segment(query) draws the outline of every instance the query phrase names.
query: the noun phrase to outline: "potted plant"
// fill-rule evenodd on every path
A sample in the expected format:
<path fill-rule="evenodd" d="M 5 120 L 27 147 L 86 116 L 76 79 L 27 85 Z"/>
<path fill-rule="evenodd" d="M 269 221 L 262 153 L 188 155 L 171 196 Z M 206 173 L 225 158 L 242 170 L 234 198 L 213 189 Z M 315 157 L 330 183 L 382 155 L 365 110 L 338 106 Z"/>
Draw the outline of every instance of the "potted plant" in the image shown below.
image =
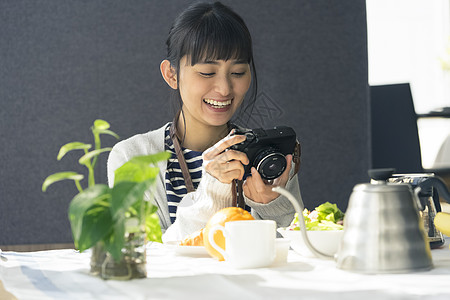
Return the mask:
<path fill-rule="evenodd" d="M 72 142 L 62 146 L 56 159 L 61 160 L 69 151 L 78 150 L 84 151 L 78 162 L 87 168 L 88 177 L 87 186 L 83 189 L 81 182 L 85 176 L 75 172 L 61 172 L 50 175 L 45 180 L 41 188 L 45 192 L 50 185 L 58 181 L 69 179 L 74 181 L 79 192 L 70 202 L 68 213 L 75 247 L 81 252 L 92 248 L 91 263 L 91 273 L 100 276 L 105 279 L 128 279 L 146 277 L 146 240 L 161 242 L 161 230 L 158 217 L 156 213 L 157 207 L 144 199 L 144 192 L 152 187 L 159 170 L 156 166 L 157 162 L 169 159 L 170 153 L 163 152 L 152 155 L 134 157 L 115 171 L 115 178 L 113 187 L 95 182 L 94 171 L 98 157 L 101 153 L 108 152 L 113 148 L 108 147 L 102 148 L 101 144 L 100 135 L 105 134 L 119 138 L 115 133 L 111 131 L 109 123 L 103 120 L 96 120 L 91 128 L 94 139 L 94 149 L 91 151 L 92 145 L 79 142 Z"/>

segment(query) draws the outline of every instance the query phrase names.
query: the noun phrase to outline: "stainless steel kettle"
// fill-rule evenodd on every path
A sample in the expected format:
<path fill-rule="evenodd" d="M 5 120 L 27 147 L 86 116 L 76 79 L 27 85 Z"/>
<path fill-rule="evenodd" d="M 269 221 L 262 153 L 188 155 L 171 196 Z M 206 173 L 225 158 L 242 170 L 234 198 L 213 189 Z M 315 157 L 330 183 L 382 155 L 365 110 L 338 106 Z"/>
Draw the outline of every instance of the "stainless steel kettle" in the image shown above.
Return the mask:
<path fill-rule="evenodd" d="M 365 273 L 402 273 L 428 270 L 432 268 L 432 260 L 430 248 L 425 231 L 423 221 L 419 213 L 421 206 L 418 195 L 421 188 L 412 189 L 411 184 L 401 183 L 391 183 L 386 181 L 392 176 L 393 169 L 369 170 L 369 175 L 372 179 L 370 183 L 356 185 L 350 197 L 348 206 L 344 220 L 344 234 L 337 257 L 337 267 L 346 270 Z"/>

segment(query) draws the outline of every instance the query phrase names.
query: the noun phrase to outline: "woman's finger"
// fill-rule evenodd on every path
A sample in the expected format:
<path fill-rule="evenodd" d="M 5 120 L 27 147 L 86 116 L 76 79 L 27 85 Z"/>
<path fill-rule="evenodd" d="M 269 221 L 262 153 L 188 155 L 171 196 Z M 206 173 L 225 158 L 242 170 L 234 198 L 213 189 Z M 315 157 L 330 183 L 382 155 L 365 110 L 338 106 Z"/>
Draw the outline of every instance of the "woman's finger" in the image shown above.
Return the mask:
<path fill-rule="evenodd" d="M 227 149 L 231 147 L 232 145 L 240 143 L 244 141 L 245 141 L 246 137 L 242 135 L 231 135 L 233 136 L 228 136 L 218 142 L 213 146 L 206 150 L 203 154 L 203 158 L 207 160 L 212 160 L 216 156 L 223 152 Z"/>
<path fill-rule="evenodd" d="M 237 175 L 238 176 L 232 179 L 237 179 L 242 180 L 244 173 L 244 168 L 241 162 L 240 162 L 236 160 L 231 160 L 233 161 L 229 161 L 225 164 L 224 169 L 225 172 L 232 172 Z"/>
<path fill-rule="evenodd" d="M 272 188 L 267 187 L 264 183 L 258 172 L 257 172 L 255 168 L 252 168 L 252 176 L 247 177 L 246 181 L 245 186 L 244 192 L 247 197 L 253 201 L 259 203 L 267 203 L 276 198 L 276 194 L 270 190 Z"/>
<path fill-rule="evenodd" d="M 256 169 L 257 168 L 252 167 L 251 169 L 252 179 L 251 181 L 254 188 L 256 192 L 261 193 L 265 192 L 265 188 L 266 188 L 265 184 L 262 179 L 259 173 Z"/>
<path fill-rule="evenodd" d="M 241 151 L 231 150 L 227 150 L 217 156 L 217 159 L 221 162 L 239 161 L 241 163 L 245 165 L 247 165 L 249 162 L 247 155 Z"/>
<path fill-rule="evenodd" d="M 239 179 L 241 180 L 244 174 L 244 168 L 241 162 L 237 160 L 225 161 L 221 161 L 217 159 L 212 161 L 205 165 L 205 170 L 210 174 L 222 182 L 228 181 L 234 179 Z"/>
<path fill-rule="evenodd" d="M 243 177 L 242 176 L 243 173 L 236 169 L 234 169 L 230 171 L 225 173 L 223 177 L 223 181 L 221 182 L 230 183 L 235 179 L 239 179 Z"/>
<path fill-rule="evenodd" d="M 286 159 L 287 166 L 284 172 L 274 181 L 275 185 L 284 187 L 289 179 L 290 171 L 292 167 L 292 155 L 288 155 L 287 154 Z"/>
<path fill-rule="evenodd" d="M 243 176 L 241 175 L 244 173 L 237 169 L 232 169 L 228 171 L 221 170 L 217 172 L 208 172 L 218 180 L 223 183 L 230 183 L 235 179 L 239 179 Z"/>
<path fill-rule="evenodd" d="M 252 177 L 248 177 L 246 181 L 244 182 L 243 187 L 243 191 L 246 196 L 250 199 L 254 199 L 253 195 L 252 194 L 250 187 L 249 189 L 249 184 L 248 180 Z"/>

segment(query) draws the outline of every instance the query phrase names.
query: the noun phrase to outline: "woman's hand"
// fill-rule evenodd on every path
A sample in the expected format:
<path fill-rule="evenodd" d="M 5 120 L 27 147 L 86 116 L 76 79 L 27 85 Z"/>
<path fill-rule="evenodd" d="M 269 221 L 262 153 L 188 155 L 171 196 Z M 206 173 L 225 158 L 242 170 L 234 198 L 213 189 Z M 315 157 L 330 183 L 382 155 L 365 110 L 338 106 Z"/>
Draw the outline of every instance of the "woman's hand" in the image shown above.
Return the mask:
<path fill-rule="evenodd" d="M 289 174 L 292 164 L 292 155 L 286 155 L 287 165 L 286 169 L 281 176 L 277 178 L 272 183 L 266 182 L 268 181 L 262 179 L 258 171 L 253 167 L 251 169 L 252 176 L 248 176 L 243 186 L 243 190 L 245 195 L 254 202 L 266 204 L 276 199 L 280 195 L 277 193 L 272 191 L 272 186 L 278 186 L 285 187 L 287 182 L 289 179 Z"/>
<path fill-rule="evenodd" d="M 244 170 L 243 164 L 246 165 L 249 163 L 248 157 L 245 153 L 238 151 L 229 149 L 230 146 L 243 142 L 247 138 L 243 135 L 231 135 L 232 132 L 203 153 L 203 164 L 206 171 L 208 173 L 223 183 L 230 183 L 235 179 L 243 180 Z"/>

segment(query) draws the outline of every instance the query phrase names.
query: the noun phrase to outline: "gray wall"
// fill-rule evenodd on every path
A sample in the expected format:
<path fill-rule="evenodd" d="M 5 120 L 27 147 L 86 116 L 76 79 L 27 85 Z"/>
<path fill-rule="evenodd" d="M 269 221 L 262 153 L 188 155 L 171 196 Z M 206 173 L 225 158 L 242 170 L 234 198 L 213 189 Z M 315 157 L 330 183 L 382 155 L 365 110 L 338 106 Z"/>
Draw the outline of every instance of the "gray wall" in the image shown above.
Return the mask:
<path fill-rule="evenodd" d="M 63 243 L 72 241 L 67 214 L 68 203 L 77 191 L 71 182 L 56 183 L 45 193 L 41 193 L 41 185 L 46 175 L 63 170 L 85 171 L 75 163 L 80 153 L 71 153 L 60 162 L 55 161 L 60 146 L 71 141 L 93 142 L 88 128 L 97 117 L 110 121 L 113 130 L 123 138 L 158 127 L 173 118 L 168 96 L 169 90 L 159 75 L 159 64 L 165 54 L 164 42 L 172 21 L 188 1 L 134 1 L 2 0 L 0 4 L 0 200 L 0 245 L 47 243 Z M 253 35 L 260 90 L 260 105 L 250 121 L 251 126 L 288 125 L 294 127 L 302 144 L 302 162 L 300 182 L 305 203 L 311 209 L 325 201 L 335 202 L 345 211 L 352 186 L 366 180 L 366 170 L 369 165 L 367 55 L 365 0 L 224 1 L 244 17 Z M 105 182 L 105 156 L 101 161 L 98 180 Z M 104 138 L 105 145 L 114 145 L 115 139 Z"/>

